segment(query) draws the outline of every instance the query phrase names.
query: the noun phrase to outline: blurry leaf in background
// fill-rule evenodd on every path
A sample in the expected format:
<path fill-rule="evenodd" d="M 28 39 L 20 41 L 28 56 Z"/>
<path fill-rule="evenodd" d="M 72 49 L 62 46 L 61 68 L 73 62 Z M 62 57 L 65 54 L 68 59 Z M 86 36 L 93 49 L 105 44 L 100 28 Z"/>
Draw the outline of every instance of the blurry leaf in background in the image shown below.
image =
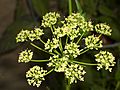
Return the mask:
<path fill-rule="evenodd" d="M 46 14 L 49 10 L 49 3 L 48 5 L 49 0 L 31 0 L 32 2 L 33 7 L 36 12 L 39 16 L 42 16 Z"/>
<path fill-rule="evenodd" d="M 115 16 L 113 11 L 105 5 L 101 4 L 99 6 L 99 12 L 103 15 L 110 17 L 113 17 L 114 19 Z"/>
<path fill-rule="evenodd" d="M 25 20 L 21 19 L 16 21 L 8 27 L 4 33 L 2 38 L 0 40 L 1 44 L 0 42 L 0 53 L 5 53 L 3 52 L 9 51 L 16 48 L 17 43 L 16 42 L 16 37 L 19 32 L 23 29 L 26 29 L 32 27 L 30 26 L 35 26 L 35 22 L 34 24 L 33 21 L 29 20 L 24 21 L 26 20 L 24 19 Z"/>

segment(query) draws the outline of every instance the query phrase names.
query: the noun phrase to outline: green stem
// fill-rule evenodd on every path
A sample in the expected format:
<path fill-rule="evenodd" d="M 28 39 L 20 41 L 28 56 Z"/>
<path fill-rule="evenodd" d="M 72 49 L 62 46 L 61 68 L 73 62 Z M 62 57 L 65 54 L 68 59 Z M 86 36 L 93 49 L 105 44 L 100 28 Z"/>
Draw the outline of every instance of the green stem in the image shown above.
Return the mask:
<path fill-rule="evenodd" d="M 60 47 L 59 48 L 62 54 L 63 50 L 62 44 L 61 37 L 59 43 Z"/>
<path fill-rule="evenodd" d="M 79 39 L 78 38 L 77 45 L 79 43 L 84 34 L 83 32 L 82 34 Z"/>
<path fill-rule="evenodd" d="M 80 64 L 90 66 L 94 66 L 98 64 L 88 63 L 82 62 L 71 60 L 68 61 L 71 62 L 72 62 Z"/>
<path fill-rule="evenodd" d="M 101 34 L 97 37 L 99 38 L 103 35 Z"/>
<path fill-rule="evenodd" d="M 47 75 L 54 71 L 54 69 L 52 69 L 45 74 Z"/>
<path fill-rule="evenodd" d="M 53 35 L 54 30 L 53 32 L 53 27 L 51 26 L 50 28 Z"/>
<path fill-rule="evenodd" d="M 120 81 L 118 81 L 116 86 L 115 90 L 119 90 L 118 89 L 120 85 Z"/>
<path fill-rule="evenodd" d="M 83 54 L 89 50 L 90 49 L 87 49 L 82 52 L 80 52 L 80 55 Z"/>
<path fill-rule="evenodd" d="M 40 41 L 44 44 L 46 43 L 40 38 Z"/>
<path fill-rule="evenodd" d="M 70 90 L 70 80 L 66 78 L 66 90 Z"/>
<path fill-rule="evenodd" d="M 50 60 L 30 60 L 33 62 L 48 62 L 52 60 Z"/>
<path fill-rule="evenodd" d="M 43 49 L 32 43 L 30 43 L 32 46 L 42 51 L 52 55 L 56 55 L 53 53 L 48 52 Z"/>
<path fill-rule="evenodd" d="M 61 56 L 61 54 L 55 49 L 54 48 L 54 52 L 59 55 Z"/>
<path fill-rule="evenodd" d="M 72 2 L 73 1 L 69 0 L 68 4 L 69 2 L 69 15 L 72 14 Z"/>
<path fill-rule="evenodd" d="M 66 41 L 65 46 L 67 44 L 68 40 L 68 36 L 66 36 Z"/>
<path fill-rule="evenodd" d="M 77 1 L 79 0 L 75 0 L 75 1 L 77 8 L 78 12 L 81 13 L 82 13 L 82 10 L 79 2 Z"/>

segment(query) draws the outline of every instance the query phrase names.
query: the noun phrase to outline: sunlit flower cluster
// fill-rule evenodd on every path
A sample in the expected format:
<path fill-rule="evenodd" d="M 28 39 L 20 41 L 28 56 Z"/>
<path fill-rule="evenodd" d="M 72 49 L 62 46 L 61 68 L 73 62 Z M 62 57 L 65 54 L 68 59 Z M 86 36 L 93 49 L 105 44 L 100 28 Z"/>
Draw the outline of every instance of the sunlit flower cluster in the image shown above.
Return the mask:
<path fill-rule="evenodd" d="M 112 69 L 113 65 L 114 66 L 116 62 L 115 63 L 115 58 L 112 54 L 112 53 L 105 51 L 100 51 L 99 53 L 95 55 L 96 59 L 95 59 L 98 63 L 97 70 L 98 70 L 104 67 L 106 69 L 104 70 L 109 70 L 111 73 Z"/>
<path fill-rule="evenodd" d="M 17 42 L 22 42 L 27 41 L 28 35 L 29 35 L 29 31 L 27 30 L 21 30 L 19 34 L 17 34 L 16 41 Z"/>
<path fill-rule="evenodd" d="M 32 53 L 31 50 L 25 50 L 21 52 L 19 56 L 18 62 L 20 63 L 21 62 L 27 63 L 27 62 L 31 61 L 33 55 L 33 51 Z"/>
<path fill-rule="evenodd" d="M 58 13 L 52 12 L 47 13 L 44 17 L 43 15 L 42 26 L 45 27 L 50 27 L 55 24 L 56 24 L 57 20 L 60 16 Z"/>
<path fill-rule="evenodd" d="M 80 56 L 80 50 L 78 49 L 79 47 L 80 46 L 75 43 L 70 42 L 72 43 L 66 45 L 65 47 L 65 51 L 63 53 L 66 55 L 73 56 L 75 59 L 79 54 Z"/>
<path fill-rule="evenodd" d="M 16 38 L 16 42 L 21 42 L 28 41 L 29 38 L 30 41 L 39 40 L 40 39 L 40 35 L 41 36 L 44 34 L 42 29 L 38 28 L 34 28 L 36 29 L 29 31 L 31 30 L 23 30 L 18 34 Z"/>
<path fill-rule="evenodd" d="M 42 81 L 45 80 L 44 77 L 46 74 L 47 70 L 43 70 L 43 68 L 38 66 L 33 66 L 35 67 L 30 68 L 30 70 L 26 72 L 26 77 L 29 85 L 31 85 L 39 87 L 40 86 Z"/>
<path fill-rule="evenodd" d="M 65 56 L 64 55 L 61 59 L 59 56 L 60 55 L 54 55 L 52 58 L 51 56 L 49 60 L 50 60 L 52 61 L 47 64 L 49 68 L 50 67 L 54 67 L 56 72 L 64 72 L 68 64 L 68 62 L 69 58 L 68 58 Z"/>
<path fill-rule="evenodd" d="M 111 26 L 109 26 L 104 23 L 99 23 L 101 24 L 96 24 L 95 27 L 96 32 L 106 35 L 110 36 L 112 31 L 113 30 L 109 27 Z"/>
<path fill-rule="evenodd" d="M 92 49 L 96 49 L 97 51 L 97 49 L 102 47 L 102 41 L 98 38 L 100 37 L 94 37 L 96 36 L 92 35 L 85 38 L 85 44 L 87 48 Z"/>
<path fill-rule="evenodd" d="M 67 77 L 70 81 L 70 84 L 74 83 L 73 82 L 77 83 L 77 79 L 81 81 L 84 81 L 84 76 L 86 72 L 85 71 L 83 68 L 84 67 L 78 64 L 72 64 L 67 67 L 69 68 L 66 68 L 65 73 L 66 79 Z"/>
<path fill-rule="evenodd" d="M 59 40 L 55 38 L 53 38 L 51 42 L 49 38 L 46 44 L 45 42 L 45 49 L 48 50 L 50 51 L 48 52 L 52 52 L 54 48 L 55 50 L 58 46 L 59 48 Z"/>

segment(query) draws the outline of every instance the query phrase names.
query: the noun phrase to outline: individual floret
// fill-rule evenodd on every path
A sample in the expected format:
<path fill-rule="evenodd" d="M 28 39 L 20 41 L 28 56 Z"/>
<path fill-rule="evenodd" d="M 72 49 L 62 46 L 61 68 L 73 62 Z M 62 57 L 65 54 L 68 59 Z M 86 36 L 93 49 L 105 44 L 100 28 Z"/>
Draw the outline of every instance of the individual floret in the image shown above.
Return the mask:
<path fill-rule="evenodd" d="M 99 23 L 101 24 L 96 24 L 95 27 L 96 32 L 106 35 L 110 36 L 112 31 L 113 30 L 109 27 L 111 26 L 109 26 L 104 23 Z"/>
<path fill-rule="evenodd" d="M 112 68 L 115 64 L 115 58 L 112 54 L 112 53 L 105 51 L 100 51 L 99 53 L 95 55 L 96 59 L 94 60 L 96 60 L 98 64 L 97 69 L 98 70 L 104 67 L 106 69 L 104 70 L 109 70 L 111 73 L 112 69 L 111 66 Z"/>
<path fill-rule="evenodd" d="M 87 48 L 92 49 L 96 49 L 97 51 L 97 49 L 102 47 L 102 40 L 99 39 L 99 37 L 94 37 L 96 36 L 92 35 L 85 38 L 85 44 Z"/>
<path fill-rule="evenodd" d="M 33 66 L 35 67 L 30 68 L 30 70 L 26 72 L 26 77 L 29 85 L 31 85 L 39 87 L 40 86 L 42 81 L 45 80 L 44 77 L 46 74 L 47 70 L 43 70 L 43 68 L 38 66 Z"/>
<path fill-rule="evenodd" d="M 55 24 L 56 24 L 57 20 L 60 16 L 58 13 L 52 12 L 47 13 L 44 17 L 43 15 L 42 26 L 45 27 L 50 27 Z"/>
<path fill-rule="evenodd" d="M 81 81 L 84 81 L 84 76 L 86 72 L 85 71 L 83 68 L 84 67 L 78 64 L 72 64 L 68 66 L 68 69 L 67 67 L 65 73 L 66 79 L 67 77 L 70 81 L 70 84 L 74 83 L 73 82 L 77 83 L 77 79 Z"/>
<path fill-rule="evenodd" d="M 33 51 L 32 53 L 31 50 L 25 50 L 21 52 L 19 56 L 18 62 L 20 63 L 21 62 L 27 63 L 27 62 L 31 61 L 33 55 Z"/>

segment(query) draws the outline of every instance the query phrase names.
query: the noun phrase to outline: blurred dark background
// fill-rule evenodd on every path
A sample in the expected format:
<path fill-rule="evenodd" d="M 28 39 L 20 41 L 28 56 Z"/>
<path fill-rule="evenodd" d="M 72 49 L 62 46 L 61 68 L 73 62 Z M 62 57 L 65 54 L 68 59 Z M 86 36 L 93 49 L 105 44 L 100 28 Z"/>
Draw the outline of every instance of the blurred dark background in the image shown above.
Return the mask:
<path fill-rule="evenodd" d="M 69 11 L 68 10 L 68 0 L 0 0 L 0 90 L 63 90 L 62 87 L 64 87 L 63 82 L 63 74 L 59 73 L 52 73 L 47 79 L 42 85 L 40 88 L 33 87 L 28 85 L 25 77 L 25 73 L 29 68 L 30 67 L 36 63 L 26 63 L 28 64 L 21 63 L 17 63 L 18 58 L 18 54 L 22 49 L 31 47 L 26 43 L 24 44 L 16 44 L 15 39 L 16 35 L 18 34 L 21 29 L 30 29 L 36 26 L 39 26 L 43 15 L 48 12 L 53 11 L 59 12 L 62 16 L 67 16 Z M 105 22 L 110 25 L 113 30 L 112 34 L 113 35 L 109 37 L 105 36 L 102 36 L 102 40 L 104 41 L 104 45 L 103 49 L 107 50 L 113 53 L 116 58 L 116 62 L 117 62 L 116 66 L 113 68 L 113 72 L 112 73 L 102 70 L 99 73 L 96 69 L 96 67 L 90 67 L 86 68 L 87 73 L 85 77 L 85 82 L 78 82 L 78 84 L 73 84 L 71 90 L 120 90 L 120 1 L 118 0 L 76 0 L 72 0 L 73 10 L 73 12 L 77 12 L 79 11 L 85 14 L 86 19 L 92 20 L 93 24 L 95 24 L 101 22 Z M 93 55 L 97 52 L 91 52 L 87 53 L 80 59 L 83 59 L 87 61 L 94 59 Z M 38 57 L 42 57 L 43 59 L 47 55 L 34 49 L 37 58 Z M 76 1 L 79 5 L 79 10 L 76 6 Z"/>

